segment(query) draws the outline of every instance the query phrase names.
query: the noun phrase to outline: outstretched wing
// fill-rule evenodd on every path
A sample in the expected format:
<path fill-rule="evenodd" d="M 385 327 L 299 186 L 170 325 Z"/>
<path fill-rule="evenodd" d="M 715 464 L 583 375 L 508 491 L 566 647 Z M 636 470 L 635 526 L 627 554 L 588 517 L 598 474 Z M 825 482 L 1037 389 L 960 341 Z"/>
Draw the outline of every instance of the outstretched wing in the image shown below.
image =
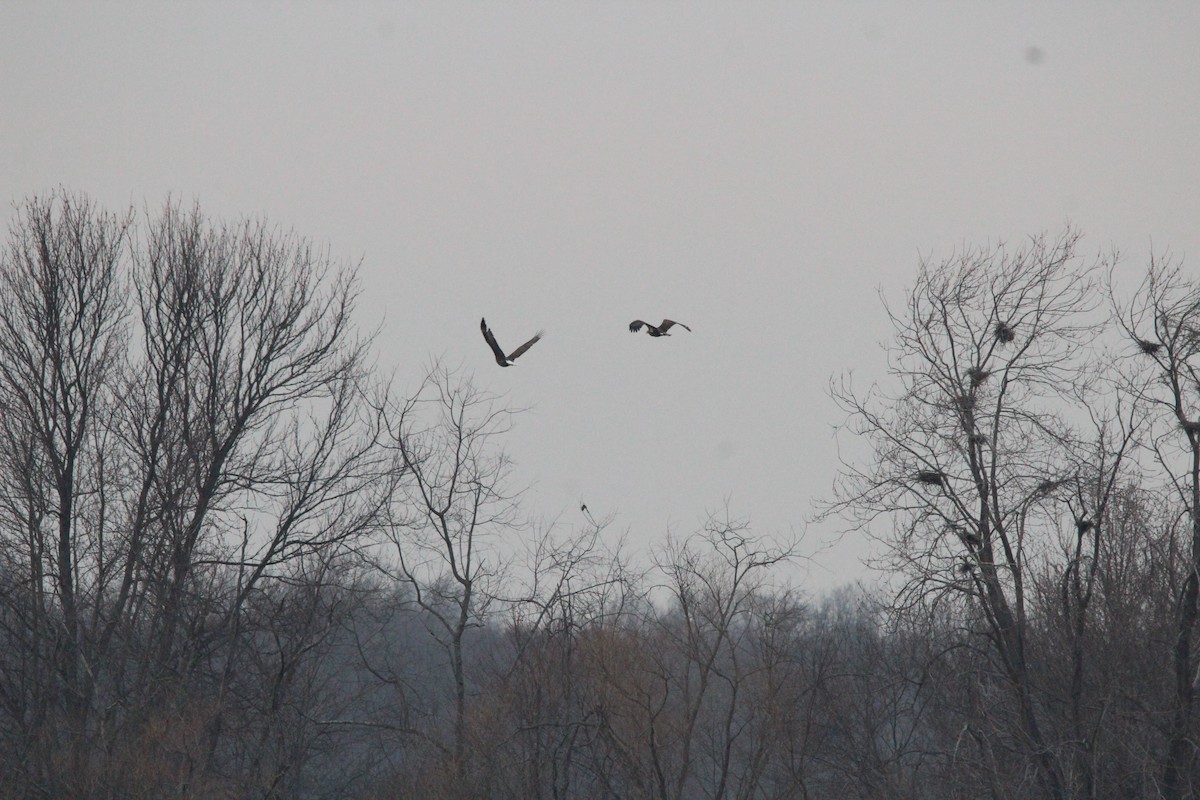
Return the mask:
<path fill-rule="evenodd" d="M 499 346 L 494 336 L 488 327 L 484 318 L 481 318 L 481 330 L 485 340 L 495 355 L 497 362 L 503 365 L 506 360 L 505 355 Z"/>
<path fill-rule="evenodd" d="M 664 319 L 658 327 L 659 331 L 665 332 L 673 326 L 678 325 L 691 333 L 691 328 L 684 324 L 668 319 Z"/>
<path fill-rule="evenodd" d="M 538 331 L 532 338 L 513 351 L 508 357 L 508 361 L 513 361 L 525 352 L 544 336 L 544 331 Z"/>
<path fill-rule="evenodd" d="M 648 324 L 640 320 L 636 320 L 631 322 L 628 329 L 632 332 L 637 332 L 644 326 L 648 326 Z"/>
<path fill-rule="evenodd" d="M 546 335 L 546 331 L 539 331 L 534 334 L 533 338 L 516 349 L 509 354 L 509 361 L 516 361 L 521 355 L 525 351 L 534 346 L 541 337 Z"/>

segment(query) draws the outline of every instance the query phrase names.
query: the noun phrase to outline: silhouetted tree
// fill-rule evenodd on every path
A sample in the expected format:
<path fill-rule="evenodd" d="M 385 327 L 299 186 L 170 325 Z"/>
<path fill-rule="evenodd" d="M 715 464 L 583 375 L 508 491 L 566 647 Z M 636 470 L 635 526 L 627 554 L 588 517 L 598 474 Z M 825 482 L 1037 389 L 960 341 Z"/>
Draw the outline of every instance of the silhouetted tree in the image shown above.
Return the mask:
<path fill-rule="evenodd" d="M 20 206 L 0 270 L 0 405 L 0 540 L 9 575 L 24 577 L 2 596 L 8 637 L 23 653 L 22 675 L 1 677 L 14 752 L 31 752 L 9 775 L 32 791 L 68 796 L 122 794 L 135 774 L 146 777 L 151 794 L 178 780 L 198 788 L 224 769 L 232 731 L 222 723 L 231 677 L 243 663 L 247 603 L 271 582 L 288 579 L 291 562 L 327 559 L 377 531 L 377 516 L 391 488 L 362 398 L 364 344 L 352 329 L 353 275 L 302 240 L 253 220 L 225 226 L 169 204 L 135 237 L 130 217 L 108 215 L 86 198 L 61 192 Z M 148 741 L 179 744 L 176 751 L 125 745 Z M 160 766 L 131 763 L 161 752 Z"/>
<path fill-rule="evenodd" d="M 845 383 L 833 390 L 857 433 L 867 437 L 875 453 L 867 469 L 847 464 L 834 508 L 851 516 L 862 530 L 880 516 L 895 520 L 895 534 L 882 537 L 890 554 L 889 563 L 905 578 L 897 599 L 897 610 L 958 599 L 979 612 L 980 633 L 993 652 L 1014 701 L 1014 728 L 1047 796 L 1061 799 L 1068 795 L 1067 772 L 1058 749 L 1049 738 L 1030 666 L 1030 583 L 1033 568 L 1049 556 L 1056 530 L 1075 502 L 1076 513 L 1092 514 L 1104 504 L 1129 441 L 1130 424 L 1111 432 L 1108 418 L 1097 425 L 1103 434 L 1087 458 L 1089 438 L 1078 430 L 1071 416 L 1091 379 L 1088 347 L 1097 335 L 1095 269 L 1076 258 L 1077 234 L 1069 231 L 1056 240 L 1036 237 L 1020 250 L 967 251 L 935 265 L 923 264 L 903 312 L 889 312 L 897 334 L 890 358 L 895 390 L 874 389 L 864 396 Z M 1070 558 L 1075 612 L 1084 615 L 1093 572 L 1084 559 L 1098 540 L 1080 533 Z M 936 492 L 912 483 L 912 474 L 944 475 Z"/>
<path fill-rule="evenodd" d="M 1152 428 L 1147 444 L 1162 481 L 1164 495 L 1172 496 L 1186 521 L 1187 541 L 1181 587 L 1176 585 L 1172 655 L 1174 694 L 1171 705 L 1167 752 L 1163 760 L 1162 789 L 1165 798 L 1194 796 L 1196 789 L 1196 745 L 1194 741 L 1197 656 L 1194 641 L 1200 609 L 1200 284 L 1171 259 L 1153 260 L 1142 283 L 1129 301 L 1122 303 L 1113 291 L 1113 303 L 1124 332 L 1138 344 L 1140 351 L 1126 358 L 1127 385 L 1151 416 Z"/>
<path fill-rule="evenodd" d="M 521 529 L 516 502 L 519 494 L 508 485 L 510 463 L 498 440 L 509 428 L 514 412 L 499 405 L 497 398 L 435 364 L 417 391 L 401 402 L 382 402 L 377 409 L 388 436 L 386 447 L 395 455 L 394 473 L 400 477 L 398 500 L 392 504 L 388 532 L 394 547 L 395 576 L 404 584 L 427 621 L 428 632 L 444 650 L 452 682 L 452 731 L 445 741 L 432 734 L 427 739 L 451 757 L 451 772 L 460 783 L 466 775 L 466 754 L 468 682 L 465 647 L 469 632 L 483 627 L 490 617 L 508 556 L 496 543 L 497 536 Z"/>

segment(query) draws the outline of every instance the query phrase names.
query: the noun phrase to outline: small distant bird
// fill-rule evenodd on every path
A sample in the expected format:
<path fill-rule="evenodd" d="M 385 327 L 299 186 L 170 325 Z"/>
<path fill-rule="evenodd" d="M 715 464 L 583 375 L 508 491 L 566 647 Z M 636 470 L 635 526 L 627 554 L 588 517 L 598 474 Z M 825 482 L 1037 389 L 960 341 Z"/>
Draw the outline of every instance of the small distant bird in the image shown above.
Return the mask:
<path fill-rule="evenodd" d="M 1015 338 L 1015 334 L 1012 327 L 1006 323 L 1002 322 L 997 324 L 995 331 L 996 338 L 1002 343 L 1011 343 Z"/>
<path fill-rule="evenodd" d="M 647 329 L 647 333 L 652 337 L 669 336 L 668 330 L 673 326 L 678 325 L 686 330 L 691 331 L 690 327 L 682 323 L 679 323 L 669 319 L 665 319 L 657 326 L 653 325 L 640 320 L 636 320 L 630 323 L 629 328 L 630 332 L 638 332 L 644 325 Z"/>
<path fill-rule="evenodd" d="M 1139 338 L 1138 337 L 1137 342 L 1142 352 L 1148 355 L 1153 355 L 1159 352 L 1162 348 L 1162 344 Z"/>
<path fill-rule="evenodd" d="M 588 512 L 588 508 L 585 503 L 581 503 L 580 510 L 583 513 L 587 514 Z"/>
<path fill-rule="evenodd" d="M 507 355 L 503 351 L 498 344 L 491 330 L 486 324 L 485 318 L 481 318 L 481 329 L 483 336 L 494 354 L 497 364 L 503 367 L 511 366 L 514 361 L 543 337 L 545 331 L 539 331 L 529 340 Z"/>

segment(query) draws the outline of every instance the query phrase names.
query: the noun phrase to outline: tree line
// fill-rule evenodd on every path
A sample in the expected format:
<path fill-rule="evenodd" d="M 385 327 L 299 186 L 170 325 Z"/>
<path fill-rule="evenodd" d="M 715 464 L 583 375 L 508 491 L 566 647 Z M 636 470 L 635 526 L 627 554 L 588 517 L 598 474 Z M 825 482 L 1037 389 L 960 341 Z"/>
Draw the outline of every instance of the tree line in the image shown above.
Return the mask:
<path fill-rule="evenodd" d="M 797 544 L 755 530 L 731 513 L 713 514 L 691 534 L 667 537 L 645 564 L 629 557 L 611 516 L 574 527 L 541 523 L 523 511 L 504 446 L 516 413 L 468 376 L 433 363 L 420 385 L 402 392 L 372 365 L 371 342 L 355 326 L 356 271 L 301 237 L 258 219 L 222 221 L 172 201 L 152 213 L 112 213 L 85 195 L 61 190 L 18 204 L 0 260 L 0 798 L 978 798 L 1185 798 L 1196 793 L 1196 633 L 1200 586 L 1200 285 L 1176 259 L 1155 257 L 1132 287 L 1118 286 L 1117 257 L 1083 258 L 1078 232 L 959 252 L 921 265 L 903 304 L 886 308 L 895 330 L 878 380 L 865 387 L 837 378 L 830 388 L 865 456 L 843 464 L 821 515 L 880 542 L 884 586 L 810 597 L 785 580 Z"/>

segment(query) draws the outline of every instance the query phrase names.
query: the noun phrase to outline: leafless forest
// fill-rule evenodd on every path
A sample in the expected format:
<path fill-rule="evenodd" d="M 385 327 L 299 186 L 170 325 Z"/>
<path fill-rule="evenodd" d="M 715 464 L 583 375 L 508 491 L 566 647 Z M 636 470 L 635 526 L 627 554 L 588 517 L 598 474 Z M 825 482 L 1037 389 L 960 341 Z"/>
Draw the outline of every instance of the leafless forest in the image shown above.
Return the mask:
<path fill-rule="evenodd" d="M 660 545 L 651 564 L 623 553 L 618 521 L 584 515 L 587 525 L 547 526 L 525 516 L 504 450 L 516 413 L 472 379 L 434 364 L 420 387 L 390 385 L 354 321 L 355 272 L 301 237 L 258 220 L 223 221 L 171 202 L 156 211 L 115 213 L 63 189 L 20 204 L 0 259 L 0 798 L 1183 798 L 1197 795 L 1196 684 L 1200 677 L 1200 282 L 1169 254 L 1133 270 L 1112 255 L 1089 256 L 1075 231 L 973 249 L 916 267 L 909 295 L 888 307 L 894 338 L 832 379 L 830 413 L 861 458 L 828 466 L 837 488 L 815 512 L 881 544 L 888 589 L 813 597 L 784 580 L 796 545 L 724 516 Z"/>

